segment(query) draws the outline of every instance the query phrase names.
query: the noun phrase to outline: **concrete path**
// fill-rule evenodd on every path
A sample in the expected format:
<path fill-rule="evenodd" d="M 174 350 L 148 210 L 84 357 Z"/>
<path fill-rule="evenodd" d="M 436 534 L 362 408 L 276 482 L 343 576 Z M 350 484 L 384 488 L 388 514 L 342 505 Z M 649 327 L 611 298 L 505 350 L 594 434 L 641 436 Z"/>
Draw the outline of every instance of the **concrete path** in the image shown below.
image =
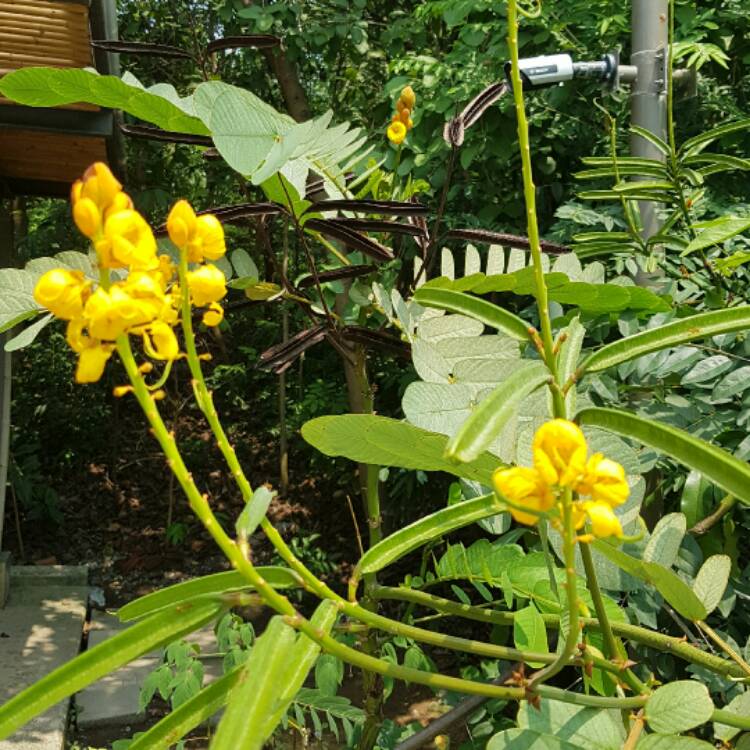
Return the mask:
<path fill-rule="evenodd" d="M 78 654 L 85 617 L 88 592 L 86 566 L 53 566 L 47 567 L 17 566 L 10 569 L 10 596 L 6 607 L 0 610 L 0 703 L 4 703 L 16 693 Z M 0 742 L 0 750 L 62 750 L 69 701 L 63 701 L 19 730 L 10 738 Z"/>

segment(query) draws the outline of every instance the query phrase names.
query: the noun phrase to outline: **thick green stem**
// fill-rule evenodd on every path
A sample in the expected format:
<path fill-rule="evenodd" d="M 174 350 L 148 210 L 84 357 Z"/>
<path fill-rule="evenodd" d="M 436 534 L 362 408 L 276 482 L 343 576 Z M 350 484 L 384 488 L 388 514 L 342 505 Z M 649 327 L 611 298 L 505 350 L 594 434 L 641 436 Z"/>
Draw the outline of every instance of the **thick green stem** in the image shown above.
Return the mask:
<path fill-rule="evenodd" d="M 743 670 L 731 661 L 702 651 L 681 639 L 627 623 L 613 622 L 609 625 L 616 635 L 665 653 L 670 653 L 686 661 L 702 666 L 719 675 L 740 679 L 745 677 Z M 450 616 L 455 616 L 486 623 L 502 625 L 513 625 L 515 613 L 498 611 L 476 606 L 462 604 L 418 590 L 405 588 L 379 587 L 372 592 L 376 598 L 408 602 L 426 607 Z M 560 619 L 558 615 L 542 613 L 542 617 L 547 627 L 560 628 Z M 601 631 L 602 625 L 599 620 L 588 618 L 581 618 L 581 626 Z"/>

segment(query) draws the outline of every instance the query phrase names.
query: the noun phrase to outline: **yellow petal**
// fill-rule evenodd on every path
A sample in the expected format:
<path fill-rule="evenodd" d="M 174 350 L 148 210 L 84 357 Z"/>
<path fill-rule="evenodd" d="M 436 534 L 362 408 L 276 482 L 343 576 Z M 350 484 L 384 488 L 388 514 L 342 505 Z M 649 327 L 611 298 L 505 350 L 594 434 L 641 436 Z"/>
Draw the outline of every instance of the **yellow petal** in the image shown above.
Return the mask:
<path fill-rule="evenodd" d="M 80 353 L 75 378 L 77 383 L 86 383 L 97 382 L 102 376 L 107 361 L 111 355 L 112 351 L 112 347 L 97 346 L 92 346 L 85 349 Z"/>
<path fill-rule="evenodd" d="M 583 476 L 585 470 L 587 447 L 584 435 L 578 426 L 568 420 L 555 419 L 545 423 L 536 433 L 533 443 L 533 453 L 534 465 L 541 473 L 548 484 L 564 487 L 574 488 Z"/>
<path fill-rule="evenodd" d="M 211 303 L 208 310 L 204 314 L 202 320 L 203 324 L 209 327 L 216 327 L 223 321 L 224 313 L 222 306 L 217 303 Z"/>
<path fill-rule="evenodd" d="M 226 295 L 226 280 L 223 273 L 214 264 L 206 264 L 187 274 L 188 285 L 194 304 L 200 307 L 205 306 L 213 302 L 217 302 Z"/>
<path fill-rule="evenodd" d="M 56 316 L 66 320 L 70 320 L 82 314 L 85 299 L 88 295 L 90 284 L 86 281 L 82 272 L 63 269 L 54 269 L 45 273 L 38 281 L 34 289 L 34 299 Z"/>
<path fill-rule="evenodd" d="M 181 249 L 185 247 L 195 231 L 196 217 L 194 210 L 186 200 L 180 200 L 174 205 L 169 214 L 167 221 L 167 230 L 170 238 L 175 245 Z"/>
<path fill-rule="evenodd" d="M 91 239 L 95 237 L 101 230 L 101 213 L 94 201 L 88 198 L 82 198 L 73 204 L 73 217 L 76 225 L 83 235 Z"/>
<path fill-rule="evenodd" d="M 392 122 L 387 130 L 387 136 L 390 141 L 396 145 L 402 143 L 406 136 L 407 132 L 406 126 L 400 121 L 396 122 Z"/>
<path fill-rule="evenodd" d="M 622 537 L 623 531 L 619 520 L 608 503 L 604 502 L 586 502 L 584 505 L 585 512 L 589 519 L 593 533 L 596 537 L 603 538 L 611 536 Z"/>
<path fill-rule="evenodd" d="M 590 496 L 592 500 L 605 502 L 614 507 L 621 505 L 627 500 L 630 490 L 623 467 L 618 463 L 606 458 L 602 454 L 596 453 L 587 462 L 585 474 L 576 489 L 579 495 Z"/>

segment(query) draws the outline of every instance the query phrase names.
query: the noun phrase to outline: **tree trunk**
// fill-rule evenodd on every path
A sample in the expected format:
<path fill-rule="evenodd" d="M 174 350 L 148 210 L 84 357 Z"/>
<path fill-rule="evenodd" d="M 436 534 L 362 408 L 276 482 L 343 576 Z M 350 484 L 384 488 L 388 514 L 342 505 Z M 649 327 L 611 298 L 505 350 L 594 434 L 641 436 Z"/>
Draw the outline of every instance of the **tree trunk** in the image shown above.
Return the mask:
<path fill-rule="evenodd" d="M 296 66 L 289 60 L 284 50 L 280 48 L 264 50 L 264 54 L 271 70 L 278 81 L 288 112 L 298 122 L 303 122 L 311 119 L 312 115 L 306 94 L 301 84 Z"/>

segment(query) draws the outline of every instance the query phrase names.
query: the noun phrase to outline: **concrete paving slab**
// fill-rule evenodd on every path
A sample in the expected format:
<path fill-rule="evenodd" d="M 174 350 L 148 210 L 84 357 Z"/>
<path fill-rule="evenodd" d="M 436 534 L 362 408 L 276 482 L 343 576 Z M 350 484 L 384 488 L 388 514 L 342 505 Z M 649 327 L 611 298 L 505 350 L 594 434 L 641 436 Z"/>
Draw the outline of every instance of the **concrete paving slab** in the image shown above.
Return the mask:
<path fill-rule="evenodd" d="M 76 695 L 75 700 L 78 726 L 84 730 L 96 727 L 129 724 L 144 718 L 138 711 L 140 690 L 148 675 L 162 663 L 162 651 L 158 650 L 145 655 L 98 681 Z M 120 622 L 116 616 L 97 611 L 92 613 L 88 636 L 88 647 L 92 647 L 121 632 L 128 624 Z M 212 627 L 207 627 L 189 636 L 186 640 L 199 644 L 202 653 L 210 654 L 216 652 L 216 642 Z M 222 658 L 212 656 L 204 659 L 204 685 L 222 676 Z"/>
<path fill-rule="evenodd" d="M 6 607 L 0 611 L 0 703 L 4 703 L 16 693 L 78 654 L 86 613 L 88 586 L 71 584 L 70 580 L 81 580 L 74 575 L 70 577 L 62 570 L 52 571 L 52 579 L 61 583 L 49 586 L 50 576 L 42 586 L 45 571 L 32 573 L 30 585 L 24 571 L 12 568 L 10 594 Z M 0 750 L 62 750 L 67 717 L 68 701 L 63 701 L 16 732 L 12 737 L 0 742 Z"/>

